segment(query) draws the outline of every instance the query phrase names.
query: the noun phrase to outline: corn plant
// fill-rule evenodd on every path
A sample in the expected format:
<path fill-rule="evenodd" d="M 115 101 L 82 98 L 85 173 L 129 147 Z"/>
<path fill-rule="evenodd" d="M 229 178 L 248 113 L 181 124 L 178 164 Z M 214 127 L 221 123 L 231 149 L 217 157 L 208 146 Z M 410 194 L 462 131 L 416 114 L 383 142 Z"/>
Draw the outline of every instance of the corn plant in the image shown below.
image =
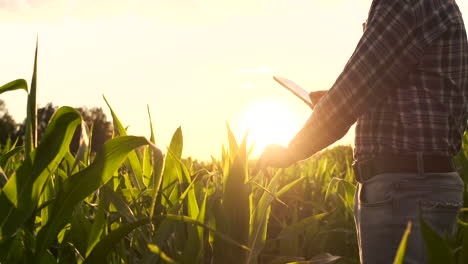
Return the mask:
<path fill-rule="evenodd" d="M 351 167 L 352 151 L 350 147 L 339 147 L 324 151 L 310 159 L 287 169 L 267 169 L 254 176 L 250 170 L 256 163 L 248 159 L 253 147 L 247 146 L 247 135 L 239 145 L 228 125 L 227 132 L 228 147 L 222 147 L 221 157 L 208 163 L 183 158 L 183 133 L 180 127 L 176 129 L 165 155 L 155 146 L 156 140 L 150 113 L 148 109 L 150 139 L 129 135 L 109 101 L 104 97 L 113 118 L 114 135 L 98 153 L 91 153 L 91 135 L 77 110 L 67 106 L 57 109 L 48 125 L 44 136 L 38 142 L 36 125 L 37 59 L 37 43 L 31 86 L 24 79 L 15 80 L 0 87 L 0 93 L 21 89 L 27 92 L 26 129 L 22 146 L 18 146 L 18 140 L 10 139 L 0 150 L 0 263 L 195 263 L 277 264 L 294 263 L 359 263 L 358 252 L 353 216 L 354 175 Z M 442 238 L 421 221 L 432 264 L 447 259 L 448 263 L 465 263 L 468 259 L 468 221 L 463 213 L 459 221 L 460 229 L 452 241 Z M 464 180 L 468 180 L 468 137 L 464 138 L 464 150 L 455 160 Z M 404 235 L 394 263 L 403 263 L 407 239 L 411 231 L 409 226 Z M 70 152 L 70 143 L 76 129 L 81 129 L 80 147 L 75 155 Z"/>

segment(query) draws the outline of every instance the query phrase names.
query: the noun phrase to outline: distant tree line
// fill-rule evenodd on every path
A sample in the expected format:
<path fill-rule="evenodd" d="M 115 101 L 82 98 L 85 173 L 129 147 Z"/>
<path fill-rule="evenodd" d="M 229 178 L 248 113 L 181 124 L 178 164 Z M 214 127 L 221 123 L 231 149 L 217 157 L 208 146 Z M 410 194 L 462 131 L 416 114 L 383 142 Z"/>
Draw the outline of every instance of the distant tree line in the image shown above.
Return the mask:
<path fill-rule="evenodd" d="M 99 151 L 103 144 L 112 137 L 113 129 L 112 123 L 108 121 L 106 116 L 102 109 L 95 107 L 89 109 L 86 107 L 78 107 L 77 110 L 81 113 L 83 120 L 91 130 L 92 138 L 91 145 L 92 151 Z M 18 139 L 18 145 L 22 145 L 23 138 L 25 130 L 25 122 L 17 123 L 9 113 L 4 101 L 0 99 L 0 145 L 5 145 L 8 139 L 14 140 Z M 52 116 L 58 108 L 51 103 L 49 103 L 43 107 L 38 108 L 37 113 L 37 120 L 38 140 L 40 141 Z M 74 153 L 78 149 L 79 143 L 79 139 L 81 135 L 81 130 L 77 128 L 70 146 L 70 150 Z"/>

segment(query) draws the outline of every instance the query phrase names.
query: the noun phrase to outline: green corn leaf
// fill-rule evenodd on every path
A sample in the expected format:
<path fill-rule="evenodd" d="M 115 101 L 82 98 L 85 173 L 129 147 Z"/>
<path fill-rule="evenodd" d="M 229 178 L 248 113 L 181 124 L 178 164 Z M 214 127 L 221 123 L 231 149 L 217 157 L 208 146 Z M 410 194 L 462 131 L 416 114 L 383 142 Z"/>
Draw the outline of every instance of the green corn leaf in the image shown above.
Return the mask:
<path fill-rule="evenodd" d="M 88 142 L 89 142 L 87 150 L 83 159 L 84 162 L 86 166 L 89 166 L 91 159 L 92 146 L 93 138 L 94 124 L 93 122 L 90 128 L 89 127 Z"/>
<path fill-rule="evenodd" d="M 14 147 L 15 149 L 19 140 L 19 137 L 17 137 L 13 143 L 10 138 L 7 141 L 4 147 L 4 151 L 7 151 L 8 152 L 14 149 Z"/>
<path fill-rule="evenodd" d="M 190 226 L 186 227 L 188 234 L 188 235 L 181 238 L 185 240 L 185 243 L 184 250 L 182 256 L 183 263 L 197 263 L 196 261 L 201 248 L 201 244 L 203 240 L 200 240 L 198 236 L 198 231 L 196 226 Z"/>
<path fill-rule="evenodd" d="M 151 159 L 151 152 L 149 147 L 145 147 L 143 151 L 142 168 L 143 177 L 144 181 L 144 183 L 149 189 L 151 184 L 150 182 L 152 174 L 152 168 L 153 170 Z"/>
<path fill-rule="evenodd" d="M 92 225 L 90 221 L 86 218 L 83 206 L 83 204 L 77 206 L 73 213 L 71 220 L 71 226 L 70 230 L 71 240 L 73 244 L 79 252 L 81 256 L 86 254 L 86 252 L 88 243 L 91 232 Z"/>
<path fill-rule="evenodd" d="M 79 141 L 79 145 L 78 149 L 74 162 L 70 171 L 73 172 L 75 168 L 79 165 L 79 163 L 85 160 L 87 151 L 90 147 L 90 138 L 88 137 L 89 131 L 88 127 L 84 121 L 82 121 L 80 126 L 81 132 Z"/>
<path fill-rule="evenodd" d="M 328 213 L 321 213 L 308 217 L 304 218 L 299 221 L 284 228 L 278 236 L 278 239 L 291 239 L 292 236 L 297 235 L 304 234 L 304 233 L 310 226 L 314 224 L 314 225 L 318 226 L 319 221 L 320 221 L 326 216 L 330 214 Z"/>
<path fill-rule="evenodd" d="M 142 170 L 143 175 L 144 183 L 149 188 L 151 189 L 151 181 L 150 183 L 152 172 L 151 155 L 150 148 L 146 146 L 143 151 Z"/>
<path fill-rule="evenodd" d="M 463 234 L 463 238 L 461 248 L 460 259 L 459 263 L 468 263 L 468 226 L 460 226 L 462 227 L 459 227 L 463 229 L 462 234 Z"/>
<path fill-rule="evenodd" d="M 8 178 L 2 168 L 1 166 L 0 169 L 0 188 L 3 188 L 8 181 Z"/>
<path fill-rule="evenodd" d="M 147 105 L 148 116 L 149 120 L 150 128 L 150 142 L 153 142 L 151 143 L 156 144 L 155 136 L 153 126 L 151 115 L 149 107 L 149 105 Z"/>
<path fill-rule="evenodd" d="M 90 166 L 67 179 L 64 184 L 63 188 L 59 191 L 51 209 L 51 218 L 45 227 L 43 227 L 37 235 L 38 239 L 36 254 L 40 255 L 43 254 L 50 244 L 60 231 L 69 221 L 72 215 L 75 206 L 93 192 L 110 180 L 113 174 L 121 165 L 131 151 L 138 147 L 149 144 L 149 143 L 144 137 L 122 136 L 108 141 L 97 155 L 94 161 Z"/>
<path fill-rule="evenodd" d="M 0 94 L 4 93 L 5 92 L 16 90 L 25 90 L 26 92 L 28 91 L 28 87 L 27 82 L 23 79 L 18 79 L 13 81 L 12 81 L 0 87 Z"/>
<path fill-rule="evenodd" d="M 130 165 L 129 167 L 130 167 L 133 173 L 132 176 L 132 184 L 141 191 L 143 189 L 144 185 L 142 166 L 137 155 L 136 151 L 131 151 L 128 156 L 128 161 Z M 120 136 L 126 136 L 127 134 L 126 130 L 123 126 L 116 114 L 105 97 L 104 95 L 103 97 L 111 112 L 111 113 L 113 120 L 114 129 L 117 131 Z"/>
<path fill-rule="evenodd" d="M 168 219 L 163 219 L 156 230 L 155 235 L 155 243 L 158 245 L 162 245 L 169 237 L 175 228 L 177 223 Z M 178 214 L 184 203 L 186 198 L 187 198 L 189 193 L 194 186 L 196 179 L 194 179 L 181 195 L 180 195 L 176 201 L 167 211 L 168 213 L 173 215 Z M 172 155 L 170 151 L 168 156 Z"/>
<path fill-rule="evenodd" d="M 353 203 L 355 190 L 356 190 L 356 186 L 352 183 L 340 178 L 334 177 L 330 182 L 327 189 L 325 196 L 326 200 L 330 194 L 332 189 L 336 186 L 341 187 L 344 189 L 344 193 L 346 198 L 345 201 L 350 205 L 354 204 Z"/>
<path fill-rule="evenodd" d="M 247 144 L 248 134 L 245 134 L 240 146 L 239 145 L 239 150 L 238 155 L 239 153 L 239 159 L 243 162 L 244 172 L 245 174 L 244 183 L 247 183 L 248 181 L 248 161 Z"/>
<path fill-rule="evenodd" d="M 73 174 L 79 171 L 79 167 L 78 166 L 74 166 L 76 159 L 71 153 L 69 150 L 64 157 L 61 166 L 59 167 L 59 171 L 62 170 L 64 174 L 59 176 L 64 176 L 63 178 L 65 179 L 69 177 Z M 66 173 L 65 171 L 66 169 Z"/>
<path fill-rule="evenodd" d="M 183 179 L 182 178 L 182 170 L 178 161 L 181 159 L 183 147 L 183 137 L 181 127 L 179 127 L 173 135 L 168 151 L 169 155 L 168 154 L 166 158 L 164 164 L 164 169 L 162 175 L 162 190 L 167 197 L 171 197 L 171 196 L 175 191 L 175 183 L 181 183 Z M 172 196 L 170 202 L 174 204 L 178 200 L 178 196 Z M 163 205 L 168 206 L 168 203 L 163 201 Z"/>
<path fill-rule="evenodd" d="M 159 192 L 162 180 L 164 161 L 164 156 L 160 150 L 156 148 L 153 148 L 153 152 L 150 152 L 148 147 L 145 151 L 144 169 L 145 175 L 151 175 L 150 182 L 148 186 L 152 191 L 151 197 L 152 197 L 150 212 L 150 218 L 154 217 L 154 209 L 156 204 L 157 196 Z M 150 125 L 150 142 L 155 145 L 155 139 L 152 121 L 151 114 L 148 106 L 147 105 L 148 114 Z M 153 166 L 151 169 L 150 158 L 151 154 L 153 157 Z"/>
<path fill-rule="evenodd" d="M 320 254 L 307 261 L 288 262 L 287 264 L 328 264 L 333 263 L 340 259 L 342 257 L 336 256 L 334 256 L 328 253 L 322 253 L 324 254 Z"/>
<path fill-rule="evenodd" d="M 465 159 L 468 159 L 468 131 L 465 131 L 464 135 L 462 139 L 462 151 L 459 153 L 462 154 L 463 152 Z"/>
<path fill-rule="evenodd" d="M 306 178 L 307 177 L 303 176 L 289 183 L 283 187 L 276 193 L 276 197 L 280 197 L 292 188 L 297 184 Z"/>
<path fill-rule="evenodd" d="M 261 189 L 266 193 L 267 193 L 275 199 L 276 201 L 285 206 L 288 207 L 288 206 L 285 202 L 278 198 L 277 193 L 274 193 L 272 192 L 268 189 L 264 187 L 260 184 L 252 180 L 253 181 L 249 181 L 252 183 L 256 186 Z M 265 171 L 266 173 L 266 170 Z"/>
<path fill-rule="evenodd" d="M 113 109 L 110 105 L 105 96 L 103 94 L 103 98 L 109 108 L 110 111 L 113 118 L 113 124 L 115 131 L 119 134 L 116 136 L 126 136 L 127 134 L 126 130 L 120 121 Z"/>
<path fill-rule="evenodd" d="M 174 222 L 167 219 L 164 219 L 158 227 L 155 234 L 156 240 L 155 239 L 156 244 L 160 245 L 166 241 L 175 227 L 174 226 Z M 189 193 L 193 187 L 196 181 L 196 179 L 195 178 L 192 182 L 186 189 L 178 198 L 174 204 L 167 210 L 169 214 L 177 214 L 185 201 Z M 169 156 L 172 155 L 169 151 Z"/>
<path fill-rule="evenodd" d="M 332 191 L 337 185 L 340 181 L 342 181 L 344 180 L 337 177 L 333 177 L 328 185 L 325 195 L 325 200 L 327 200 Z"/>
<path fill-rule="evenodd" d="M 107 263 L 106 259 L 107 255 L 115 246 L 120 240 L 134 230 L 139 227 L 150 223 L 150 219 L 144 219 L 129 224 L 125 224 L 110 233 L 105 237 L 98 242 L 93 249 L 89 254 L 83 263 L 83 264 L 94 263 Z"/>
<path fill-rule="evenodd" d="M 185 246 L 182 258 L 184 259 L 183 263 L 199 263 L 201 262 L 200 258 L 203 256 L 204 250 L 204 235 L 203 228 L 199 226 L 188 226 L 188 237 L 187 242 Z M 206 210 L 206 202 L 208 195 L 206 192 L 204 198 L 201 204 L 201 207 L 196 216 L 191 216 L 201 223 L 203 223 L 205 218 Z M 189 203 L 194 202 L 190 200 L 190 194 L 187 202 Z M 195 193 L 194 192 L 193 188 L 191 188 L 191 192 Z M 198 211 L 198 204 L 197 209 Z"/>
<path fill-rule="evenodd" d="M 253 261 L 259 256 L 265 245 L 266 240 L 268 223 L 271 210 L 271 204 L 273 200 L 278 199 L 276 193 L 279 184 L 280 176 L 284 174 L 284 170 L 279 170 L 271 179 L 269 183 L 257 204 L 254 207 L 253 213 L 251 215 L 250 225 L 249 240 L 249 247 L 252 249 L 249 253 L 247 259 L 247 263 Z"/>
<path fill-rule="evenodd" d="M 450 248 L 444 239 L 441 238 L 439 234 L 434 231 L 421 217 L 420 219 L 420 223 L 429 259 L 429 264 L 436 264 L 440 263 L 455 264 L 455 260 Z"/>
<path fill-rule="evenodd" d="M 158 255 L 161 259 L 167 263 L 174 264 L 178 263 L 176 262 L 161 250 L 157 245 L 153 244 L 148 244 L 148 249 L 149 247 L 150 251 Z"/>
<path fill-rule="evenodd" d="M 48 206 L 53 200 L 55 196 L 55 193 L 53 181 L 49 180 L 45 184 L 43 193 L 42 193 L 38 208 L 37 207 L 36 212 L 40 212 L 41 214 L 41 225 L 45 225 L 49 219 L 49 215 L 50 211 L 48 207 Z"/>
<path fill-rule="evenodd" d="M 125 224 L 108 234 L 107 236 L 100 240 L 83 263 L 83 264 L 94 263 L 106 263 L 106 259 L 107 255 L 116 245 L 119 241 L 131 232 L 136 229 L 151 222 L 150 219 L 143 219 L 129 224 Z M 154 217 L 153 220 L 158 220 L 165 219 L 177 222 L 183 223 L 187 223 L 195 225 L 200 226 L 214 233 L 218 237 L 231 244 L 245 251 L 250 251 L 250 248 L 244 245 L 237 242 L 225 234 L 211 228 L 206 225 L 195 220 L 189 217 L 178 215 L 163 215 Z"/>
<path fill-rule="evenodd" d="M 401 241 L 395 258 L 393 264 L 403 264 L 403 262 L 407 245 L 408 238 L 411 231 L 412 226 L 412 222 L 408 222 L 407 227 L 405 231 Z"/>
<path fill-rule="evenodd" d="M 6 153 L 0 157 L 0 167 L 5 167 L 9 159 L 19 153 L 25 148 L 23 147 L 16 147 Z"/>
<path fill-rule="evenodd" d="M 28 96 L 27 105 L 27 115 L 25 125 L 25 141 L 24 145 L 25 145 L 26 156 L 28 157 L 35 148 L 37 143 L 37 107 L 36 103 L 37 83 L 37 65 L 38 43 L 38 38 L 36 44 L 34 64 L 33 74 L 31 84 L 31 88 Z"/>
<path fill-rule="evenodd" d="M 247 166 L 246 137 L 241 145 L 237 148 L 234 138 L 228 127 L 228 136 L 230 139 L 230 149 L 236 152 L 235 156 L 232 152 L 226 162 L 224 171 L 222 204 L 220 204 L 217 215 L 223 219 L 216 222 L 217 229 L 231 237 L 238 242 L 242 244 L 247 244 L 249 239 L 250 219 L 250 200 L 249 202 L 250 191 L 247 179 Z M 213 263 L 244 263 L 247 257 L 246 252 L 234 247 L 216 238 L 214 244 L 214 259 Z"/>
<path fill-rule="evenodd" d="M 192 181 L 190 173 L 188 169 L 180 158 L 175 156 L 169 148 L 169 153 L 171 157 L 175 160 L 181 171 L 184 177 L 182 177 L 182 185 L 189 184 L 188 188 L 186 189 L 184 194 L 180 197 L 178 203 L 184 203 L 186 210 L 187 210 L 188 216 L 194 219 L 197 219 L 199 212 L 199 208 L 194 188 L 193 188 L 195 179 L 194 181 Z M 203 240 L 199 235 L 199 228 L 194 226 L 188 226 L 188 237 L 186 242 L 182 242 L 191 247 L 185 248 L 182 258 L 189 262 L 192 262 L 196 260 L 201 248 L 201 244 Z M 187 198 L 185 202 L 184 202 L 185 194 Z M 180 227 L 180 225 L 176 225 L 175 228 Z M 176 229 L 176 233 L 182 233 L 178 232 Z M 184 237 L 182 239 L 186 239 Z"/>
<path fill-rule="evenodd" d="M 121 193 L 117 192 L 115 192 L 107 185 L 102 187 L 100 191 L 101 191 L 104 198 L 113 204 L 119 213 L 120 214 L 124 217 L 127 222 L 133 222 L 137 220 L 132 210 L 126 200 Z"/>
<path fill-rule="evenodd" d="M 87 245 L 86 256 L 90 255 L 89 254 L 98 242 L 103 234 L 105 234 L 106 228 L 106 223 L 105 212 L 104 208 L 105 206 L 103 201 L 101 200 L 98 206 L 98 209 L 95 215 L 93 223 L 91 227 L 91 230 L 89 234 Z"/>
<path fill-rule="evenodd" d="M 231 155 L 232 160 L 236 155 L 239 148 L 239 147 L 236 140 L 234 135 L 231 130 L 229 124 L 225 124 L 227 125 L 228 137 L 229 147 L 229 151 Z"/>
<path fill-rule="evenodd" d="M 193 218 L 196 219 L 199 213 L 199 207 L 196 196 L 194 188 L 190 188 L 188 195 L 187 204 L 188 212 L 188 216 Z M 184 163 L 180 160 L 178 160 L 180 166 L 183 174 L 188 184 L 192 184 L 192 181 L 190 173 Z"/>
<path fill-rule="evenodd" d="M 152 190 L 152 196 L 150 212 L 150 217 L 151 219 L 154 215 L 154 209 L 156 205 L 157 196 L 159 192 L 163 177 L 164 157 L 164 156 L 160 150 L 154 146 L 153 146 L 152 150 L 153 162 L 152 176 L 150 182 L 150 187 Z"/>
<path fill-rule="evenodd" d="M 53 254 L 49 252 L 45 252 L 47 253 L 42 257 L 38 263 L 41 264 L 56 264 L 57 262 L 56 258 L 55 258 Z M 32 259 L 31 262 L 33 261 Z"/>
<path fill-rule="evenodd" d="M 258 219 L 259 213 L 254 214 L 254 219 L 251 224 L 251 231 L 249 239 L 249 246 L 252 250 L 249 253 L 247 259 L 247 263 L 250 263 L 256 260 L 264 248 L 267 235 L 268 222 L 270 218 L 271 210 L 271 206 L 267 206 L 264 211 L 263 208 L 260 210 L 255 210 L 258 212 L 263 211 L 265 215 L 263 219 Z M 266 201 L 260 201 L 263 203 L 267 203 L 273 200 L 271 196 L 268 197 L 270 198 L 266 198 Z"/>
<path fill-rule="evenodd" d="M 209 195 L 210 194 L 206 193 L 205 194 L 204 198 L 201 204 L 201 208 L 200 209 L 199 214 L 197 217 L 197 221 L 201 223 L 205 223 L 206 215 L 207 200 Z M 198 235 L 199 239 L 201 242 L 200 244 L 201 246 L 199 250 L 198 257 L 197 259 L 202 258 L 204 255 L 204 242 L 203 244 L 204 238 L 204 230 L 202 227 L 198 227 Z"/>
<path fill-rule="evenodd" d="M 254 148 L 255 150 L 256 143 L 255 142 L 253 143 L 252 144 L 249 148 L 247 154 L 247 156 L 251 156 L 251 153 L 252 155 Z"/>
<path fill-rule="evenodd" d="M 36 157 L 33 163 L 28 157 L 13 176 L 9 180 L 3 189 L 0 198 L 0 210 L 6 213 L 0 214 L 0 221 L 3 235 L 12 235 L 26 220 L 31 214 L 38 203 L 44 185 L 50 176 L 57 168 L 63 158 L 68 151 L 69 145 L 72 139 L 74 131 L 81 121 L 81 117 L 78 111 L 70 107 L 63 107 L 58 109 L 51 119 L 41 143 L 34 153 Z"/>

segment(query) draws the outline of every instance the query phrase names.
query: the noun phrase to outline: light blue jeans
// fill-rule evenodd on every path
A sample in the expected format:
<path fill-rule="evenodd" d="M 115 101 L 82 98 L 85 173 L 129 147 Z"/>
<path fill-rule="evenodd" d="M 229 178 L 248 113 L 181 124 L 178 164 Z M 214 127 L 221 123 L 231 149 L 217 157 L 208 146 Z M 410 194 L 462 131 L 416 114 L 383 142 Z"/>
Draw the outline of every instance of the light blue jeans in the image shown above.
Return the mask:
<path fill-rule="evenodd" d="M 420 216 L 437 232 L 442 236 L 453 235 L 456 230 L 458 213 L 463 204 L 463 196 L 464 184 L 458 173 L 427 173 L 423 174 L 395 173 L 389 173 L 377 175 L 367 181 L 358 184 L 355 196 L 354 210 L 359 247 L 361 264 L 382 264 L 393 263 L 394 258 L 408 222 L 412 221 L 412 230 L 409 236 L 404 263 L 427 263 L 427 256 L 420 227 Z"/>

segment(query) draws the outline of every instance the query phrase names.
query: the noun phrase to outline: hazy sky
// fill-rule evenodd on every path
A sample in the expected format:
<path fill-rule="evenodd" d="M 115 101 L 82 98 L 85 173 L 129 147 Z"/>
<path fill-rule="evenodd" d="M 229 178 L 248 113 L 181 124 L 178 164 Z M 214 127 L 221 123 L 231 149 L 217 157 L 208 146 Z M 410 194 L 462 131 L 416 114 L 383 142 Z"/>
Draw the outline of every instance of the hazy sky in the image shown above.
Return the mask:
<path fill-rule="evenodd" d="M 247 127 L 251 127 L 252 136 L 261 146 L 270 142 L 286 144 L 310 114 L 308 107 L 272 80 L 273 73 L 289 78 L 309 90 L 329 89 L 341 71 L 362 34 L 361 24 L 366 18 L 371 0 L 131 0 L 0 0 L 0 84 L 19 78 L 30 81 L 36 35 L 39 35 L 38 102 L 40 107 L 51 101 L 56 106 L 68 105 L 73 106 L 103 107 L 108 114 L 102 95 L 106 96 L 123 123 L 129 126 L 129 134 L 149 136 L 149 125 L 146 107 L 148 103 L 152 113 L 158 145 L 165 149 L 178 126 L 182 126 L 184 137 L 184 156 L 193 156 L 199 159 L 207 159 L 212 155 L 218 158 L 222 145 L 227 142 L 226 121 L 240 138 Z M 21 91 L 1 95 L 0 99 L 5 100 L 10 113 L 19 123 L 25 116 L 26 94 Z M 463 13 L 468 13 L 468 1 L 458 1 Z M 352 134 L 348 134 L 340 143 L 352 144 Z"/>

